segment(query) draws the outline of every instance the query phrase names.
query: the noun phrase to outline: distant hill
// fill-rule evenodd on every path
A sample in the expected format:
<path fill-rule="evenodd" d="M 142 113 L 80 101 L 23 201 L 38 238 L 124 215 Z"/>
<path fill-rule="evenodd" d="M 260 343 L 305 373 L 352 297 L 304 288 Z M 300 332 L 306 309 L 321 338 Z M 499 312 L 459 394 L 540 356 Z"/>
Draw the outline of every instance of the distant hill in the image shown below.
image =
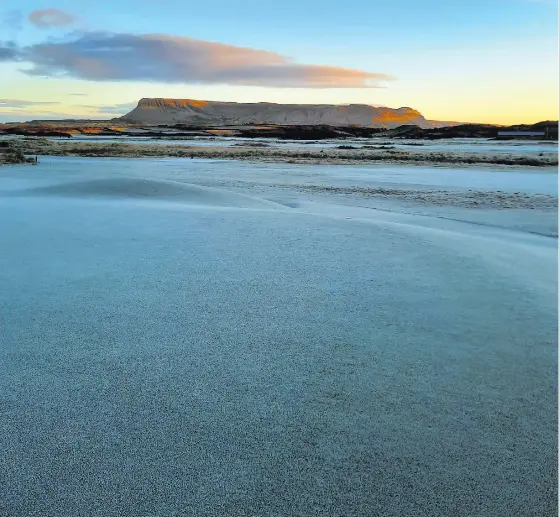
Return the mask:
<path fill-rule="evenodd" d="M 512 132 L 519 131 L 530 131 L 545 132 L 545 136 L 537 137 L 541 139 L 557 139 L 557 121 L 543 121 L 533 124 L 527 124 L 508 126 L 500 126 L 488 124 L 459 124 L 445 127 L 437 126 L 429 128 L 423 128 L 417 125 L 403 125 L 399 127 L 387 130 L 377 135 L 392 138 L 392 137 L 409 139 L 429 139 L 452 138 L 495 138 L 499 137 L 499 132 L 504 131 Z M 507 137 L 513 139 L 514 135 Z"/>
<path fill-rule="evenodd" d="M 427 128 L 454 125 L 453 123 L 427 121 L 420 112 L 408 107 L 403 107 L 396 109 L 359 104 L 342 105 L 312 104 L 238 103 L 184 99 L 142 98 L 134 110 L 116 120 L 145 124 L 179 124 L 199 126 L 220 126 L 229 125 L 236 126 L 252 124 L 299 125 L 355 126 L 366 127 L 393 128 L 406 124 L 411 124 L 423 128 Z"/>

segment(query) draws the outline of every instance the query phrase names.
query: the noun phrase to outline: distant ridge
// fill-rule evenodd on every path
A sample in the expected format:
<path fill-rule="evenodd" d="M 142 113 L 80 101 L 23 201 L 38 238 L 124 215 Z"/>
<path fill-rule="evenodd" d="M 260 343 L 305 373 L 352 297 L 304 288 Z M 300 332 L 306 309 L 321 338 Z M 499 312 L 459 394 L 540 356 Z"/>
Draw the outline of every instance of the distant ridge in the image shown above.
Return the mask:
<path fill-rule="evenodd" d="M 408 107 L 402 107 L 397 109 L 359 104 L 342 105 L 306 104 L 243 103 L 211 101 L 188 99 L 142 98 L 134 110 L 116 120 L 146 124 L 189 124 L 201 126 L 208 125 L 239 125 L 256 124 L 352 126 L 394 128 L 402 125 L 411 124 L 424 128 L 441 127 L 440 125 L 452 125 L 452 123 L 433 123 L 425 119 L 420 112 Z"/>

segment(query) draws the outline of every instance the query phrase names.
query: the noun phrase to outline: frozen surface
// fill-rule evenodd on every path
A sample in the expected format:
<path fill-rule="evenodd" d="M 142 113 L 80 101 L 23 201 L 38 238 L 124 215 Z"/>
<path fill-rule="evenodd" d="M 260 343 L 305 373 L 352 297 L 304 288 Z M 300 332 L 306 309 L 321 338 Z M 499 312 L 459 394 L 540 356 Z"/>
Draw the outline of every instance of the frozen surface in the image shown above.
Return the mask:
<path fill-rule="evenodd" d="M 528 194 L 552 194 L 557 176 L 548 172 L 472 171 L 470 186 L 457 170 L 392 167 L 372 168 L 283 166 L 221 161 L 42 158 L 42 165 L 0 168 L 0 309 L 2 317 L 0 360 L 0 516 L 169 516 L 173 515 L 384 516 L 517 516 L 556 515 L 556 239 L 548 236 L 555 212 L 547 210 L 478 210 L 390 198 L 348 196 L 297 189 L 297 185 L 342 186 L 443 189 L 461 195 L 465 188 L 490 192 L 510 188 Z"/>
<path fill-rule="evenodd" d="M 301 184 L 318 183 L 329 186 L 365 186 L 378 185 L 411 188 L 431 187 L 443 189 L 466 189 L 518 191 L 557 195 L 557 169 L 552 167 L 538 168 L 477 167 L 457 168 L 439 166 L 373 165 L 366 166 L 316 165 L 293 165 L 285 163 L 256 163 L 245 161 L 169 158 L 139 159 L 115 158 L 40 157 L 41 167 L 26 168 L 22 175 L 17 168 L 0 170 L 0 178 L 5 175 L 12 185 L 14 180 L 41 179 L 50 184 L 58 180 L 115 177 L 137 177 L 151 179 L 162 179 L 214 183 L 227 180 L 231 186 L 235 181 L 272 185 L 284 183 Z M 5 189 L 8 180 L 3 181 Z"/>

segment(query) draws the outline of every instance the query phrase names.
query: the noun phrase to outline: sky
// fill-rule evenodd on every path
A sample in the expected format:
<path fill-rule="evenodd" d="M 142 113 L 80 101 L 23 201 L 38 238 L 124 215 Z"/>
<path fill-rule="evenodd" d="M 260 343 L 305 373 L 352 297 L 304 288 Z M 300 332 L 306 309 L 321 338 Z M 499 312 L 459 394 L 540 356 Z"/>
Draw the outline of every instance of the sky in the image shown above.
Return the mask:
<path fill-rule="evenodd" d="M 71 0 L 2 0 L 0 7 L 0 122 L 50 118 L 113 118 L 130 111 L 141 97 L 184 98 L 223 101 L 331 104 L 364 104 L 418 109 L 427 119 L 502 124 L 527 123 L 558 119 L 557 79 L 557 0 L 283 0 L 279 2 L 256 0 L 189 2 L 182 0 L 132 0 L 81 2 Z"/>

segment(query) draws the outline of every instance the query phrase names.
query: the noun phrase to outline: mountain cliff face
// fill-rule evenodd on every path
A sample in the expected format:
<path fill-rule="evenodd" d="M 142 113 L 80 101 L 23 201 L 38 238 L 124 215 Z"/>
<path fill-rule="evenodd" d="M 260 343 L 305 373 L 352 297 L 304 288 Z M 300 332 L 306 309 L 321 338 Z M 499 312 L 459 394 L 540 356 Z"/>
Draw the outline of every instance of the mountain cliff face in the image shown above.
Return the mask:
<path fill-rule="evenodd" d="M 391 128 L 410 123 L 426 129 L 432 125 L 416 110 L 406 107 L 395 109 L 358 104 L 344 105 L 281 104 L 267 103 L 241 103 L 185 99 L 145 98 L 140 100 L 137 107 L 129 113 L 120 118 L 120 120 L 147 124 L 235 125 L 258 124 L 293 125 L 316 125 L 382 127 Z"/>

